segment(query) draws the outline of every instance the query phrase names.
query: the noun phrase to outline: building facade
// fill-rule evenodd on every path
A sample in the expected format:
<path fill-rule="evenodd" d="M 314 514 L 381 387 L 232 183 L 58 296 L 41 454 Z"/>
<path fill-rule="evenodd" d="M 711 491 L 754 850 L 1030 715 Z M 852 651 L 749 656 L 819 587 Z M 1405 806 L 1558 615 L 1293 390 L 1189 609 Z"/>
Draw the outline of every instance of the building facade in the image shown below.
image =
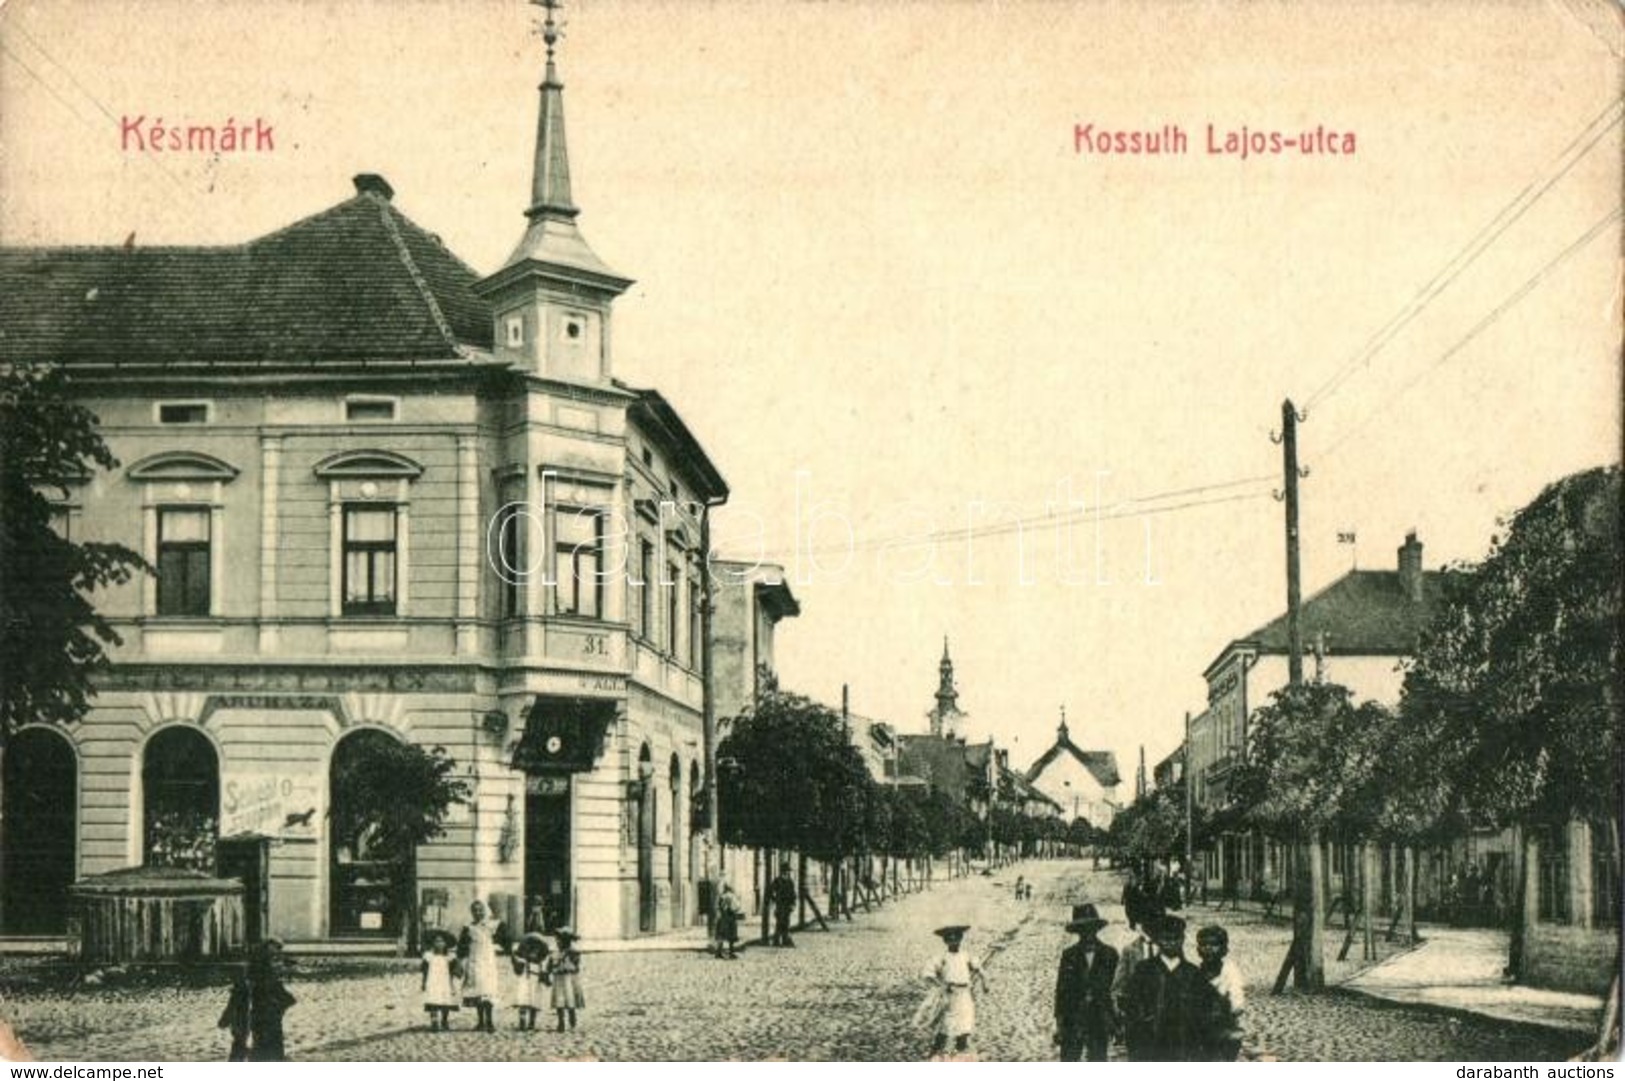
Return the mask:
<path fill-rule="evenodd" d="M 532 190 L 519 245 L 496 272 L 482 277 L 399 210 L 383 177 L 356 176 L 354 197 L 259 239 L 224 248 L 12 249 L 0 254 L 0 357 L 65 366 L 123 467 L 70 486 L 59 521 L 75 538 L 125 542 L 158 570 L 96 598 L 123 638 L 87 718 L 68 729 L 23 728 L 8 753 L 8 817 L 13 770 L 28 770 L 42 831 L 5 830 L 5 867 L 30 870 L 39 888 L 7 893 L 0 931 L 60 933 L 65 883 L 239 835 L 269 838 L 268 929 L 289 940 L 402 934 L 401 878 L 432 918 L 461 919 L 471 898 L 491 898 L 513 919 L 530 902 L 588 938 L 645 935 L 696 922 L 701 855 L 690 806 L 702 780 L 702 518 L 728 495 L 722 477 L 665 397 L 614 378 L 612 306 L 631 282 L 601 263 L 577 227 L 550 24 Z M 379 863 L 365 831 L 337 835 L 350 794 L 335 781 L 378 740 L 445 748 L 474 794 L 408 867 Z"/>
<path fill-rule="evenodd" d="M 1398 550 L 1395 570 L 1353 570 L 1302 602 L 1301 632 L 1313 666 L 1305 677 L 1348 686 L 1357 701 L 1371 700 L 1397 706 L 1403 681 L 1402 659 L 1412 654 L 1437 598 L 1438 574 L 1423 570 L 1423 546 L 1412 532 Z M 1249 716 L 1289 682 L 1287 623 L 1285 614 L 1225 646 L 1204 673 L 1208 707 L 1190 721 L 1188 733 L 1188 775 L 1196 807 L 1212 810 L 1226 806 L 1230 778 L 1245 756 Z M 1207 881 L 1246 893 L 1279 891 L 1284 885 L 1283 853 L 1254 834 L 1224 835 L 1200 855 L 1199 869 Z M 1350 852 L 1334 845 L 1329 866 L 1332 889 L 1341 890 L 1350 865 Z"/>
<path fill-rule="evenodd" d="M 1060 808 L 1060 812 L 1069 822 L 1081 817 L 1098 829 L 1109 829 L 1119 805 L 1118 788 L 1121 781 L 1114 752 L 1107 751 L 1085 751 L 1072 741 L 1063 710 L 1055 743 L 1040 756 L 1027 771 L 1026 779 Z"/>

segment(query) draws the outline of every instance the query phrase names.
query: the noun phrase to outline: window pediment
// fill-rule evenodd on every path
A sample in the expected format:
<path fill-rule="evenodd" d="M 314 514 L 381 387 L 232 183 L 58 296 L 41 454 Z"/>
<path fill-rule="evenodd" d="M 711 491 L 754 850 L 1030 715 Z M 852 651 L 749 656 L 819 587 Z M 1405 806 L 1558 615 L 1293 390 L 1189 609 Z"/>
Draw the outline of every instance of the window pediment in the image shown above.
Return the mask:
<path fill-rule="evenodd" d="M 344 451 L 324 459 L 314 467 L 315 475 L 325 479 L 364 478 L 417 478 L 423 471 L 423 466 L 410 459 L 393 452 L 380 450 Z"/>
<path fill-rule="evenodd" d="M 144 482 L 161 481 L 215 481 L 226 482 L 234 479 L 241 470 L 213 456 L 191 451 L 172 451 L 152 455 L 130 466 L 126 472 L 130 479 Z"/>

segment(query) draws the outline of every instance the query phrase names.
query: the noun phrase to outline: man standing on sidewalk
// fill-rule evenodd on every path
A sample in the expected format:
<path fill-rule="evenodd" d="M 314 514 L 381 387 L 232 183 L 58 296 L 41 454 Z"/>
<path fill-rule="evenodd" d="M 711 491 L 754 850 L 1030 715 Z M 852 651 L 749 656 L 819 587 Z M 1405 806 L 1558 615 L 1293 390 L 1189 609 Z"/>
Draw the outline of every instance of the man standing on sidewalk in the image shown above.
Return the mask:
<path fill-rule="evenodd" d="M 788 865 L 781 865 L 778 875 L 769 885 L 767 900 L 774 910 L 774 928 L 771 944 L 778 947 L 794 947 L 790 932 L 790 923 L 798 898 L 798 893 Z"/>
<path fill-rule="evenodd" d="M 1117 1021 L 1112 991 L 1119 960 L 1117 951 L 1099 940 L 1098 933 L 1107 923 L 1092 904 L 1073 906 L 1072 918 L 1065 928 L 1079 935 L 1079 940 L 1062 952 L 1055 993 L 1056 1038 L 1062 1061 L 1080 1061 L 1087 1051 L 1087 1061 L 1105 1061 L 1109 1042 Z"/>

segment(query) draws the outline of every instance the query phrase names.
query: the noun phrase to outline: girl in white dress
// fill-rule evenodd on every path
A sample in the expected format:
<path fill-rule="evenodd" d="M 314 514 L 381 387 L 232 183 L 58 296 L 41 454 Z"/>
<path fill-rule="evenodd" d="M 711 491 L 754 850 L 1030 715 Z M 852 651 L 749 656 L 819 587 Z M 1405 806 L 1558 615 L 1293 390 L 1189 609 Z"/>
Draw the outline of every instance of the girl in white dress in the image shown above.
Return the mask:
<path fill-rule="evenodd" d="M 548 980 L 544 965 L 549 952 L 545 938 L 538 931 L 525 934 L 513 955 L 513 968 L 515 975 L 513 1002 L 518 1011 L 518 1029 L 534 1031 L 541 997 L 540 987 Z"/>
<path fill-rule="evenodd" d="M 932 986 L 932 991 L 917 1016 L 934 1029 L 932 1052 L 935 1056 L 946 1051 L 950 1039 L 955 1053 L 967 1052 L 975 1027 L 974 984 L 987 984 L 981 965 L 961 949 L 968 925 L 952 925 L 937 929 L 935 933 L 944 940 L 946 951 L 930 967 L 925 974 Z"/>
<path fill-rule="evenodd" d="M 443 928 L 427 931 L 424 938 L 425 950 L 422 955 L 421 976 L 421 988 L 424 1008 L 429 1016 L 432 1030 L 443 1030 L 449 1027 L 449 1014 L 459 1008 L 454 986 L 451 951 L 456 944 L 453 936 Z"/>
<path fill-rule="evenodd" d="M 476 1031 L 495 1032 L 494 1011 L 501 1005 L 500 984 L 501 977 L 496 955 L 507 952 L 508 938 L 505 925 L 488 917 L 484 902 L 476 900 L 470 905 L 471 923 L 463 929 L 458 945 L 458 957 L 462 964 L 463 986 L 462 990 L 463 1004 L 476 1008 Z"/>
<path fill-rule="evenodd" d="M 576 936 L 567 926 L 555 931 L 559 949 L 547 959 L 546 971 L 552 982 L 551 1001 L 557 1017 L 557 1030 L 564 1033 L 567 1022 L 571 1032 L 576 1028 L 577 1010 L 584 1007 L 585 1001 L 580 982 L 581 954 L 574 946 Z"/>

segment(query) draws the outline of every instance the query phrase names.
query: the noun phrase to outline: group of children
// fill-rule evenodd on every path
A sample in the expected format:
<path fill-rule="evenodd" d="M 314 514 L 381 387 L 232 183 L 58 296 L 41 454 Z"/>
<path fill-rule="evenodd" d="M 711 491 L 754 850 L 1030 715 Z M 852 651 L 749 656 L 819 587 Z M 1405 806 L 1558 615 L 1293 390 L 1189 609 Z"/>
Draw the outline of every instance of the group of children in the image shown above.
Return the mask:
<path fill-rule="evenodd" d="M 577 1028 L 577 1011 L 586 1006 L 580 978 L 582 962 L 573 931 L 567 927 L 555 929 L 556 950 L 550 948 L 546 936 L 539 932 L 527 932 L 509 954 L 512 981 L 509 995 L 503 995 L 496 955 L 504 950 L 500 925 L 494 935 L 482 909 L 459 939 L 443 928 L 427 931 L 421 969 L 422 1006 L 429 1015 L 431 1031 L 449 1030 L 451 1014 L 466 1005 L 476 1010 L 476 1031 L 495 1032 L 494 1014 L 506 996 L 518 1010 L 518 1030 L 535 1030 L 537 1015 L 548 1006 L 556 1012 L 558 1033 Z"/>

